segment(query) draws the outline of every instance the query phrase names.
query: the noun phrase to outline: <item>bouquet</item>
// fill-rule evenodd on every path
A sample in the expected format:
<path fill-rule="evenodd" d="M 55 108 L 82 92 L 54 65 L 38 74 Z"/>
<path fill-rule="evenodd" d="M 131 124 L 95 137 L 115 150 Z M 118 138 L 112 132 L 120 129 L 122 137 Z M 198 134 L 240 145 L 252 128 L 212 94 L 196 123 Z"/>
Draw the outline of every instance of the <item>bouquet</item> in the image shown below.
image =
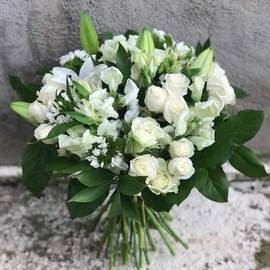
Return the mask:
<path fill-rule="evenodd" d="M 140 33 L 130 29 L 123 35 L 117 35 L 107 32 L 98 37 L 90 15 L 83 13 L 80 19 L 80 39 L 83 50 L 76 50 L 61 57 L 59 66 L 48 69 L 38 70 L 37 74 L 42 77 L 42 85 L 25 85 L 17 76 L 10 76 L 10 82 L 22 100 L 11 103 L 11 109 L 35 126 L 33 141 L 28 144 L 22 161 L 23 181 L 27 189 L 39 197 L 43 192 L 52 176 L 70 176 L 63 179 L 68 183 L 67 206 L 71 218 L 90 216 L 92 230 L 99 224 L 104 232 L 97 250 L 98 255 L 106 253 L 109 259 L 110 269 L 120 257 L 125 265 L 131 255 L 138 270 L 145 262 L 149 263 L 148 252 L 156 248 L 155 242 L 152 232 L 157 231 L 172 255 L 175 254 L 173 241 L 178 242 L 187 247 L 185 243 L 171 227 L 169 211 L 175 205 L 182 204 L 194 187 L 208 199 L 218 202 L 226 202 L 228 198 L 228 181 L 221 165 L 228 161 L 237 170 L 250 177 L 265 177 L 267 173 L 254 152 L 243 145 L 258 133 L 263 121 L 263 111 L 247 110 L 236 112 L 232 107 L 237 97 L 242 98 L 247 95 L 242 89 L 231 86 L 224 71 L 214 59 L 214 53 L 209 40 L 195 48 L 182 42 L 178 43 L 170 35 L 160 30 L 144 28 Z"/>

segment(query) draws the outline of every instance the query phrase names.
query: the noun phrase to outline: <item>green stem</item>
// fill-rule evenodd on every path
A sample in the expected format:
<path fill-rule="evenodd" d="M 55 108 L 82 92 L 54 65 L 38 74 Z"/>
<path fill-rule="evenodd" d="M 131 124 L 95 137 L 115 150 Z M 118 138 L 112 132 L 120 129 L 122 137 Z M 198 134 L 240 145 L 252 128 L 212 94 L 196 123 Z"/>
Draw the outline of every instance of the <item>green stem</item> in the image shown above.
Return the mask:
<path fill-rule="evenodd" d="M 120 237 L 121 231 L 121 224 L 119 222 L 120 222 L 119 217 L 117 220 L 117 223 L 119 223 L 119 224 L 117 232 L 116 243 L 114 253 L 113 261 L 113 265 L 115 265 L 116 261 L 117 254 L 119 246 Z"/>
<path fill-rule="evenodd" d="M 92 231 L 93 231 L 97 228 L 96 227 L 98 224 L 102 216 L 107 209 L 109 205 L 110 205 L 115 192 L 113 192 L 113 193 L 108 200 L 101 208 L 99 213 L 92 222 L 90 229 Z"/>
<path fill-rule="evenodd" d="M 128 263 L 129 253 L 129 235 L 129 230 L 128 221 L 126 217 L 124 215 L 122 218 L 122 258 L 123 264 L 127 264 Z"/>
<path fill-rule="evenodd" d="M 154 239 L 153 239 L 148 226 L 147 224 L 145 229 L 146 231 L 146 235 L 149 243 L 151 247 L 152 251 L 156 251 L 156 247 L 154 241 Z"/>
<path fill-rule="evenodd" d="M 141 224 L 139 223 L 135 223 L 138 237 L 139 247 L 139 263 L 141 267 L 142 265 L 142 258 L 144 251 L 145 246 L 144 241 L 142 230 Z"/>
<path fill-rule="evenodd" d="M 144 245 L 144 250 L 143 250 L 146 263 L 149 264 L 150 264 L 150 261 L 148 255 L 147 238 L 146 228 L 147 224 L 146 223 L 145 208 L 144 201 L 142 201 L 141 210 L 142 208 L 142 223 L 143 229 Z"/>
<path fill-rule="evenodd" d="M 135 265 L 137 270 L 140 270 L 141 268 L 141 267 L 138 255 L 138 236 L 136 232 L 136 226 L 134 221 L 132 221 L 133 233 L 134 231 L 133 235 L 134 239 L 133 244 L 133 249 L 135 261 Z"/>
<path fill-rule="evenodd" d="M 162 224 L 164 228 L 168 233 L 169 234 L 176 240 L 174 241 L 180 242 L 184 247 L 184 248 L 188 249 L 188 245 L 183 241 L 171 227 L 166 220 L 162 214 L 160 212 L 159 216 L 161 223 Z"/>
<path fill-rule="evenodd" d="M 113 218 L 109 220 L 108 223 L 107 227 L 99 243 L 97 253 L 97 257 L 99 257 L 105 243 L 108 238 L 112 232 L 114 223 L 114 219 Z"/>
<path fill-rule="evenodd" d="M 156 228 L 158 230 L 161 237 L 167 246 L 170 252 L 173 256 L 175 255 L 175 251 L 171 243 L 167 237 L 164 231 L 164 230 L 157 219 L 156 218 L 150 209 L 146 208 L 146 211 L 152 223 Z"/>

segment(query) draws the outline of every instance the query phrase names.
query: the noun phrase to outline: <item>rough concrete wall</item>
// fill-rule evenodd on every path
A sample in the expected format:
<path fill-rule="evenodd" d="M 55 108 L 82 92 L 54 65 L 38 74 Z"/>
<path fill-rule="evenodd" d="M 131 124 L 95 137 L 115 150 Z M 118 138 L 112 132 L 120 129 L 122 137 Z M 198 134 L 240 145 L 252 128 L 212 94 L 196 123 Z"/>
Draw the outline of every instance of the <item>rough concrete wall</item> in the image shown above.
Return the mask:
<path fill-rule="evenodd" d="M 232 82 L 245 88 L 250 92 L 250 97 L 247 101 L 239 103 L 239 107 L 252 106 L 267 110 L 270 96 L 270 78 L 269 74 L 270 66 L 270 1 L 266 0 L 183 0 L 179 1 L 171 0 L 121 0 L 79 1 L 71 0 L 67 1 L 55 0 L 12 0 L 0 2 L 0 119 L 3 125 L 0 134 L 0 164 L 19 163 L 24 142 L 31 138 L 31 128 L 11 112 L 8 108 L 8 103 L 16 97 L 8 84 L 7 74 L 12 73 L 22 75 L 26 79 L 33 79 L 34 70 L 41 65 L 50 65 L 56 62 L 59 56 L 79 46 L 78 29 L 79 13 L 84 10 L 89 11 L 93 17 L 99 32 L 110 31 L 117 33 L 130 28 L 139 29 L 144 26 L 150 26 L 163 29 L 173 34 L 176 40 L 189 42 L 195 45 L 198 40 L 205 40 L 209 34 L 213 42 L 218 60 L 227 71 Z M 253 143 L 260 152 L 265 154 L 269 152 L 270 146 L 268 136 L 270 129 L 270 120 L 266 120 L 262 131 Z"/>

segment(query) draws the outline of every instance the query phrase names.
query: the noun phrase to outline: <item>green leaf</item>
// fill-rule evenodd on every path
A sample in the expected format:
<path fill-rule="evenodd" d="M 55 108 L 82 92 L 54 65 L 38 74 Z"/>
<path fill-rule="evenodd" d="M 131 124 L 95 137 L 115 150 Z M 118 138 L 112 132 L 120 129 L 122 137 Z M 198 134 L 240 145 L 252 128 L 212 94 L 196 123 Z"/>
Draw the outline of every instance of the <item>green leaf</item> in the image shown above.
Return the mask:
<path fill-rule="evenodd" d="M 194 157 L 194 162 L 196 165 L 196 167 L 213 169 L 223 164 L 231 157 L 232 153 L 232 138 L 224 136 L 223 138 L 217 139 L 217 137 L 215 143 L 208 147 L 203 149 L 202 151 L 197 152 L 197 153 Z"/>
<path fill-rule="evenodd" d="M 196 50 L 196 56 L 198 56 L 201 52 L 210 47 L 211 47 L 211 43 L 210 36 L 202 45 L 199 41 L 197 44 L 195 52 Z"/>
<path fill-rule="evenodd" d="M 72 118 L 72 119 L 76 120 L 81 123 L 87 125 L 93 125 L 91 124 L 96 123 L 91 118 L 85 115 L 78 112 L 72 111 L 66 111 L 68 112 L 63 112 L 66 114 Z"/>
<path fill-rule="evenodd" d="M 78 92 L 78 94 L 82 97 L 87 99 L 89 96 L 91 92 L 91 89 L 89 85 L 84 81 L 75 81 L 73 80 L 72 82 Z"/>
<path fill-rule="evenodd" d="M 38 89 L 39 91 L 40 86 L 34 85 L 28 85 L 28 86 L 22 83 L 21 79 L 18 77 L 13 75 L 9 75 L 9 81 L 12 87 L 17 93 L 21 100 L 27 102 L 32 102 L 37 99 L 36 92 Z"/>
<path fill-rule="evenodd" d="M 103 41 L 108 40 L 113 38 L 113 33 L 108 31 L 104 32 L 101 36 L 101 38 Z"/>
<path fill-rule="evenodd" d="M 98 38 L 91 16 L 85 13 L 81 13 L 80 20 L 80 38 L 81 44 L 83 48 L 87 53 L 91 54 L 95 54 L 98 52 L 99 46 Z"/>
<path fill-rule="evenodd" d="M 128 29 L 125 33 L 126 34 L 124 34 L 127 39 L 129 39 L 127 38 L 131 35 L 138 35 L 138 32 L 137 31 L 132 29 Z"/>
<path fill-rule="evenodd" d="M 110 185 L 113 181 L 114 174 L 107 170 L 103 169 L 99 169 L 89 168 L 89 169 L 82 172 L 77 176 L 76 177 L 79 181 L 79 182 L 88 187 L 93 187 L 101 185 Z"/>
<path fill-rule="evenodd" d="M 69 99 L 74 106 L 78 108 L 78 106 L 76 100 L 79 100 L 78 97 L 73 98 L 75 97 L 73 96 L 76 96 L 76 92 L 75 94 L 74 91 L 72 91 L 71 87 L 70 87 L 68 79 L 70 78 L 67 75 L 66 80 L 66 92 Z"/>
<path fill-rule="evenodd" d="M 51 171 L 54 171 L 64 173 L 71 174 L 84 170 L 88 170 L 90 167 L 89 163 L 86 161 L 80 161 L 69 158 L 61 157 L 57 157 L 57 158 L 50 161 L 48 165 Z"/>
<path fill-rule="evenodd" d="M 217 167 L 221 165 L 225 162 L 231 157 L 232 153 L 232 147 L 235 143 L 242 144 L 254 137 L 259 130 L 262 124 L 264 116 L 262 111 L 250 110 L 244 110 L 235 115 L 229 117 L 218 125 L 215 132 L 215 143 L 212 145 L 200 151 L 196 154 L 194 162 L 199 167 L 212 169 Z"/>
<path fill-rule="evenodd" d="M 125 195 L 130 196 L 140 193 L 145 187 L 145 177 L 134 177 L 127 175 L 122 175 L 119 180 L 118 183 L 118 187 L 120 192 Z"/>
<path fill-rule="evenodd" d="M 106 198 L 106 196 L 104 196 L 93 202 L 89 203 L 87 203 L 67 202 L 67 207 L 71 218 L 74 219 L 76 218 L 81 217 L 87 216 L 93 212 L 103 203 Z M 68 200 L 74 196 L 76 194 L 85 189 L 85 186 L 78 182 L 76 179 L 72 179 L 69 183 L 68 190 Z"/>
<path fill-rule="evenodd" d="M 240 88 L 235 86 L 233 86 L 234 91 L 237 98 L 239 99 L 243 99 L 249 96 L 249 94 L 247 92 Z"/>
<path fill-rule="evenodd" d="M 59 135 L 63 133 L 69 129 L 75 126 L 79 125 L 81 124 L 76 121 L 71 121 L 73 122 L 59 124 L 53 127 L 50 131 L 47 137 L 47 139 L 53 138 L 58 136 Z"/>
<path fill-rule="evenodd" d="M 156 211 L 167 211 L 167 212 L 172 208 L 173 204 L 166 196 L 162 195 L 157 195 L 152 192 L 147 188 L 145 188 L 142 192 L 142 196 L 144 200 L 146 206 L 150 207 L 151 208 Z"/>
<path fill-rule="evenodd" d="M 36 125 L 37 123 L 30 113 L 29 110 L 29 105 L 31 105 L 27 102 L 19 101 L 15 101 L 17 102 L 13 102 L 10 104 L 10 108 L 15 112 L 21 117 L 32 124 Z"/>
<path fill-rule="evenodd" d="M 221 167 L 214 170 L 209 170 L 208 173 L 208 177 L 205 177 L 206 175 L 203 177 L 197 178 L 196 183 L 195 185 L 199 192 L 201 193 L 207 198 L 214 201 L 219 202 L 227 202 L 228 198 L 228 193 L 229 187 L 226 175 L 223 171 Z"/>
<path fill-rule="evenodd" d="M 122 210 L 121 203 L 120 194 L 117 190 L 113 196 L 111 205 L 108 215 L 109 218 L 114 218 L 112 217 L 118 216 L 122 214 Z"/>
<path fill-rule="evenodd" d="M 264 113 L 263 111 L 255 110 L 243 110 L 245 111 L 241 111 L 235 116 L 234 117 L 237 124 L 236 128 L 234 132 L 234 141 L 239 144 L 242 144 L 248 141 L 254 137 L 260 129 L 262 125 L 264 117 Z"/>
<path fill-rule="evenodd" d="M 23 156 L 22 166 L 23 176 L 23 182 L 27 189 L 31 191 L 35 196 L 40 196 L 43 191 L 48 184 L 51 173 L 50 169 L 48 165 L 50 160 L 51 160 L 57 156 L 56 151 L 53 146 L 44 144 L 39 142 L 30 145 L 29 143 Z"/>
<path fill-rule="evenodd" d="M 235 149 L 233 154 L 229 161 L 232 166 L 236 169 L 241 172 L 245 175 L 251 177 L 263 177 L 268 176 L 267 172 L 266 172 L 264 167 L 260 162 L 255 153 L 248 148 L 244 146 L 240 146 Z"/>
<path fill-rule="evenodd" d="M 123 75 L 122 85 L 123 84 L 125 84 L 127 80 L 130 76 L 131 72 L 131 68 L 132 64 L 130 60 L 129 56 L 124 47 L 123 47 L 120 42 L 118 48 L 116 55 L 116 64 L 119 69 Z"/>
<path fill-rule="evenodd" d="M 130 218 L 138 221 L 139 220 L 139 216 L 137 204 L 134 202 L 134 198 L 129 196 L 126 196 L 122 194 L 120 194 L 121 207 L 124 215 L 128 216 Z"/>
<path fill-rule="evenodd" d="M 109 193 L 109 186 L 107 185 L 99 185 L 99 186 L 88 188 L 86 188 L 81 191 L 73 196 L 69 201 L 70 202 L 76 202 L 85 203 L 92 202 L 104 196 Z"/>
<path fill-rule="evenodd" d="M 195 184 L 197 180 L 203 178 L 208 177 L 208 174 L 206 170 L 204 169 L 197 169 L 194 175 L 189 179 L 180 181 L 180 185 L 177 193 L 170 193 L 166 195 L 167 200 L 171 203 L 173 204 L 180 205 L 189 195 Z"/>

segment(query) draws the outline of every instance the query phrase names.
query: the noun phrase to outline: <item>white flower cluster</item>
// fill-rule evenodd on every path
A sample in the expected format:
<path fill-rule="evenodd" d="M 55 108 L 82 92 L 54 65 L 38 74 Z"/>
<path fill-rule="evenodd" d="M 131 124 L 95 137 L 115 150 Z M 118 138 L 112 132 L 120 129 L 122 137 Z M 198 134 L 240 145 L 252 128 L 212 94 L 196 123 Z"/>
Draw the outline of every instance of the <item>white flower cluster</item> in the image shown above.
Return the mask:
<path fill-rule="evenodd" d="M 154 194 L 164 194 L 177 191 L 181 180 L 189 179 L 195 172 L 192 159 L 196 152 L 208 147 L 215 142 L 214 123 L 215 118 L 219 116 L 225 105 L 235 104 L 235 95 L 223 69 L 213 60 L 213 51 L 210 47 L 196 57 L 194 48 L 183 43 L 176 43 L 168 34 L 158 30 L 153 30 L 153 34 L 161 46 L 157 46 L 153 50 L 141 48 L 138 44 L 139 35 L 119 35 L 107 40 L 101 45 L 99 54 L 90 56 L 84 51 L 75 50 L 60 58 L 61 67 L 54 67 L 50 73 L 45 74 L 42 87 L 37 94 L 37 99 L 29 107 L 29 112 L 39 125 L 36 129 L 34 134 L 37 140 L 56 145 L 60 156 L 75 155 L 84 160 L 88 160 L 90 165 L 95 168 L 103 167 L 118 174 L 122 171 L 132 176 L 145 176 L 145 183 Z M 125 49 L 129 64 L 129 73 L 118 65 L 117 55 L 120 44 Z M 60 124 L 75 122 L 73 126 L 54 138 L 47 139 L 48 135 L 53 128 L 57 128 Z M 82 62 L 79 71 L 72 67 L 72 61 L 78 57 Z M 69 62 L 69 68 L 63 66 Z"/>

